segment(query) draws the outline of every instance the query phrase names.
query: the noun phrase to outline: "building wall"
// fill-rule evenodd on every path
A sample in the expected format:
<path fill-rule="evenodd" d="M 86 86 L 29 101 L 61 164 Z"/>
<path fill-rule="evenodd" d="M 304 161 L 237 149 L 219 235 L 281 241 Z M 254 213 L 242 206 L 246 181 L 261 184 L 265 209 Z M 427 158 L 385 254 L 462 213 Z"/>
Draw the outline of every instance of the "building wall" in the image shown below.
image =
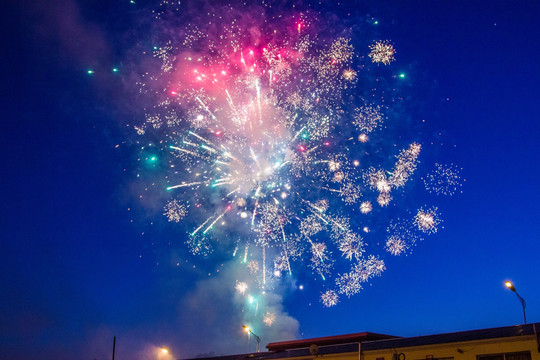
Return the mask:
<path fill-rule="evenodd" d="M 540 360 L 540 355 L 535 336 L 531 335 L 512 337 L 495 339 L 460 342 L 409 347 L 388 349 L 361 351 L 361 355 L 359 360 L 425 360 L 430 359 L 439 360 L 477 360 L 477 355 L 484 355 L 530 351 L 531 355 L 531 360 Z"/>

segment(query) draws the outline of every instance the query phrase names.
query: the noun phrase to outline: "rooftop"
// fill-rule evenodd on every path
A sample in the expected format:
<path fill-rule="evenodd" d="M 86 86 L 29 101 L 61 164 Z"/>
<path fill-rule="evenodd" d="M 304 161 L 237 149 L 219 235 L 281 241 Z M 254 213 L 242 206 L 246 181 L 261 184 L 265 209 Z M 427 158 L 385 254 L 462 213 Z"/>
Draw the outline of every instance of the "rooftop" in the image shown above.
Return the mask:
<path fill-rule="evenodd" d="M 270 343 L 266 346 L 269 351 L 279 351 L 309 347 L 313 344 L 318 346 L 335 345 L 368 341 L 397 338 L 396 336 L 372 333 L 370 332 L 361 332 L 363 333 L 358 333 L 342 335 L 296 340 L 279 342 Z"/>
<path fill-rule="evenodd" d="M 243 360 L 254 359 L 258 360 L 292 358 L 310 356 L 314 355 L 310 352 L 310 346 L 316 345 L 317 355 L 336 354 L 358 352 L 360 342 L 362 351 L 403 348 L 417 346 L 460 342 L 532 335 L 540 336 L 540 323 L 493 328 L 412 337 L 402 337 L 366 332 L 333 336 L 269 343 L 266 348 L 270 351 L 264 352 L 203 358 L 197 359 L 220 360 Z M 540 339 L 539 341 L 539 352 L 540 350 Z"/>

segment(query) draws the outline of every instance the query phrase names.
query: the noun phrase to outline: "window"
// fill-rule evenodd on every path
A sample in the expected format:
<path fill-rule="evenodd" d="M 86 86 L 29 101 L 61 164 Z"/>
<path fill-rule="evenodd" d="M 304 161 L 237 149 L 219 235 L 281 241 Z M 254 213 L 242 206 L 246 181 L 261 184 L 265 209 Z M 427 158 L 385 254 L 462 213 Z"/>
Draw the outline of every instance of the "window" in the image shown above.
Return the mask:
<path fill-rule="evenodd" d="M 477 355 L 477 360 L 531 360 L 531 354 L 528 350 L 524 352 L 505 353 L 499 354 L 498 354 Z"/>

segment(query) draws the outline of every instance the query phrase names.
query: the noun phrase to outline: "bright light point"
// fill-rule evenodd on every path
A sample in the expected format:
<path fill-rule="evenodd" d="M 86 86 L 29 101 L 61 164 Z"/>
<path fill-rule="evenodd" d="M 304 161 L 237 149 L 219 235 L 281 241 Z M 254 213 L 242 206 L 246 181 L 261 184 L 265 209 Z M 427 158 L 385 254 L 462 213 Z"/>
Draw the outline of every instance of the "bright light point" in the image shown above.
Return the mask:
<path fill-rule="evenodd" d="M 87 73 L 90 74 L 94 74 L 94 71 L 92 70 L 87 70 Z"/>
<path fill-rule="evenodd" d="M 378 25 L 379 22 L 376 20 L 372 23 L 375 25 Z"/>
<path fill-rule="evenodd" d="M 248 285 L 244 282 L 239 282 L 237 281 L 235 288 L 239 293 L 244 294 L 247 289 L 248 289 Z"/>
<path fill-rule="evenodd" d="M 166 348 L 162 348 L 161 351 L 163 354 L 167 354 L 168 352 L 168 350 Z"/>
<path fill-rule="evenodd" d="M 283 200 L 284 199 L 287 198 L 288 194 L 286 192 L 282 192 L 280 196 Z"/>
<path fill-rule="evenodd" d="M 118 69 L 117 68 L 113 68 L 112 71 L 114 72 L 118 72 Z"/>
<path fill-rule="evenodd" d="M 198 121 L 202 121 L 204 118 L 204 116 L 200 114 L 196 116 L 198 117 L 196 118 Z"/>
<path fill-rule="evenodd" d="M 354 166 L 357 167 L 361 164 L 360 163 L 358 160 L 354 160 L 353 163 Z"/>
<path fill-rule="evenodd" d="M 245 212 L 241 212 L 240 215 L 240 217 L 244 219 L 248 217 L 248 214 Z"/>
<path fill-rule="evenodd" d="M 403 79 L 404 78 L 407 76 L 403 73 L 401 73 L 400 72 L 399 77 Z"/>
<path fill-rule="evenodd" d="M 274 272 L 274 276 L 279 277 L 281 276 L 281 272 L 279 270 L 275 270 Z"/>
<path fill-rule="evenodd" d="M 226 75 L 226 71 L 221 71 L 221 74 L 225 76 Z"/>
<path fill-rule="evenodd" d="M 304 288 L 304 286 L 303 285 L 299 285 L 299 290 L 303 290 Z"/>
<path fill-rule="evenodd" d="M 369 227 L 364 227 L 363 230 L 365 233 L 369 233 L 370 232 Z"/>
<path fill-rule="evenodd" d="M 299 151 L 304 152 L 306 151 L 306 147 L 302 145 L 301 145 L 298 147 Z"/>

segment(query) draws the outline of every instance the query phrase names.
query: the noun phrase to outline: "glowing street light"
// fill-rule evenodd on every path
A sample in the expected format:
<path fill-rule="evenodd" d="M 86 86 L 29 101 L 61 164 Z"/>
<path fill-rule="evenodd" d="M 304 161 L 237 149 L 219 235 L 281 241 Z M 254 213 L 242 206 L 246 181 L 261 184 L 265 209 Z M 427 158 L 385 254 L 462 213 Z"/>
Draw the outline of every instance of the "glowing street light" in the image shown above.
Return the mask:
<path fill-rule="evenodd" d="M 168 353 L 168 349 L 164 348 L 161 348 L 161 352 L 164 354 L 167 354 Z"/>
<path fill-rule="evenodd" d="M 512 282 L 510 281 L 506 281 L 505 284 L 506 287 L 515 293 L 519 300 L 522 306 L 523 311 L 524 323 L 524 324 L 528 323 L 526 321 L 526 316 L 525 309 L 526 305 L 525 301 L 517 292 Z"/>
<path fill-rule="evenodd" d="M 256 351 L 259 352 L 259 345 L 261 340 L 260 337 L 253 333 L 250 328 L 245 325 L 243 325 L 244 330 L 248 333 L 252 335 L 256 338 L 257 344 L 257 346 Z"/>

